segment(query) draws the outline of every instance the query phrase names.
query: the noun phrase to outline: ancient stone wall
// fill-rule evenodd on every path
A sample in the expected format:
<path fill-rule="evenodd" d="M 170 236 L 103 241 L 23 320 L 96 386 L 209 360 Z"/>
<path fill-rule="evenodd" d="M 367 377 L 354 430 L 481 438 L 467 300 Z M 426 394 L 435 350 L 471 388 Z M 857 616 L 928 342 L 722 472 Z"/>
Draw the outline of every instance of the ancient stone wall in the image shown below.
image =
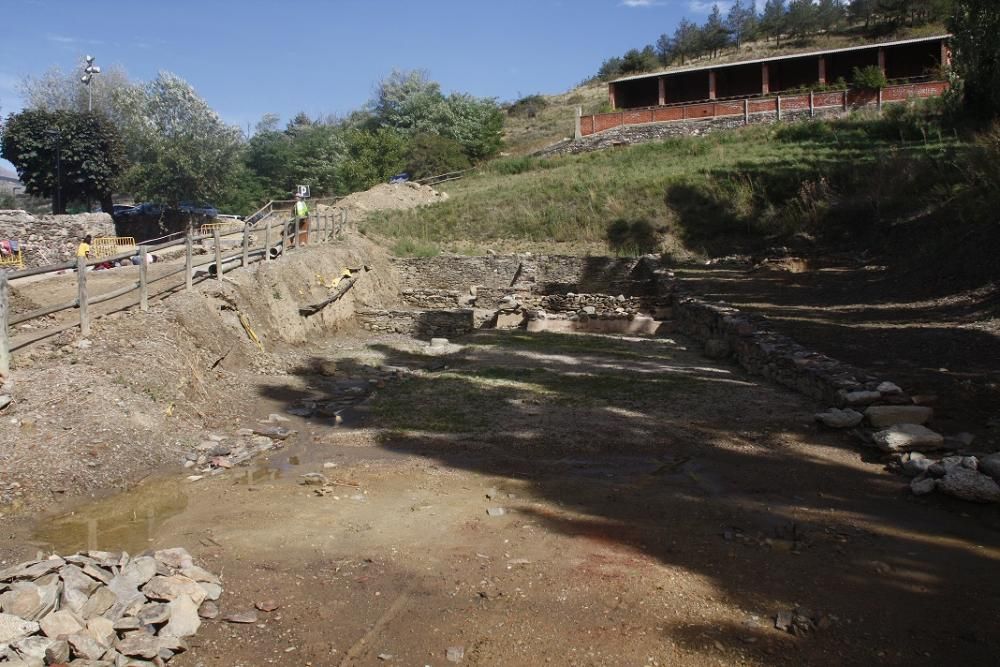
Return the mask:
<path fill-rule="evenodd" d="M 473 309 L 434 310 L 422 311 L 371 309 L 356 311 L 356 318 L 361 327 L 377 333 L 395 333 L 409 335 L 428 340 L 435 337 L 450 338 L 460 337 L 469 333 L 474 329 Z"/>
<path fill-rule="evenodd" d="M 103 213 L 94 213 L 70 215 L 50 215 L 34 216 L 22 210 L 0 210 L 0 240 L 19 240 L 27 267 L 35 267 L 64 262 L 75 258 L 77 247 L 84 236 L 90 234 L 95 237 L 102 236 L 114 236 L 114 225 L 110 215 Z"/>

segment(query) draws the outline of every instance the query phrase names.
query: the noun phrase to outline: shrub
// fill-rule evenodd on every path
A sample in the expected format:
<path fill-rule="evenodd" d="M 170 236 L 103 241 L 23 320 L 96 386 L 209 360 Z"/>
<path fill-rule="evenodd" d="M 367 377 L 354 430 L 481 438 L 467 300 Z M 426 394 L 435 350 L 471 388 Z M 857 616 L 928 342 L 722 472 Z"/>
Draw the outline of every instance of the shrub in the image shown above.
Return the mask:
<path fill-rule="evenodd" d="M 419 179 L 467 169 L 471 167 L 471 163 L 463 148 L 462 144 L 452 139 L 431 133 L 422 133 L 413 137 L 405 154 L 406 170 L 410 175 L 412 179 Z"/>
<path fill-rule="evenodd" d="M 852 84 L 854 87 L 866 90 L 877 90 L 885 87 L 888 82 L 883 71 L 877 66 L 872 65 L 861 68 L 855 67 L 852 72 Z"/>
<path fill-rule="evenodd" d="M 539 94 L 534 94 L 522 98 L 511 104 L 507 109 L 508 116 L 520 116 L 529 118 L 533 118 L 541 110 L 548 106 L 548 100 L 543 96 Z"/>

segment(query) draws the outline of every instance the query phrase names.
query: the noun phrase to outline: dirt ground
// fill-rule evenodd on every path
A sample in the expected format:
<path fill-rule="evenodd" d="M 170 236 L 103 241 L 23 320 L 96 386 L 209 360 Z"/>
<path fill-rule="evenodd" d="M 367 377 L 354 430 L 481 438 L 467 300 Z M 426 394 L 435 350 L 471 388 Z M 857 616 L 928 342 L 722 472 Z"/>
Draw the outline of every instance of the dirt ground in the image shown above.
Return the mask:
<path fill-rule="evenodd" d="M 1000 591 L 994 575 L 1000 554 L 1000 517 L 995 510 L 939 497 L 917 498 L 877 460 L 865 460 L 842 435 L 816 430 L 811 402 L 694 354 L 683 339 L 632 339 L 483 331 L 442 357 L 407 339 L 344 336 L 279 350 L 285 372 L 248 374 L 231 427 L 251 426 L 271 413 L 285 412 L 297 434 L 269 460 L 189 483 L 177 467 L 122 494 L 94 502 L 67 501 L 61 511 L 40 521 L 10 522 L 0 554 L 7 563 L 45 549 L 185 547 L 224 580 L 223 612 L 247 610 L 270 599 L 280 606 L 249 626 L 207 621 L 176 665 L 445 665 L 462 650 L 461 665 L 836 665 L 994 664 L 1000 649 L 995 620 Z M 342 413 L 344 422 L 296 417 L 286 410 L 338 396 L 337 378 L 361 378 L 374 369 L 400 379 L 371 382 L 365 400 Z M 774 615 L 799 607 L 820 626 L 799 637 L 774 629 Z M 300 484 L 305 473 L 323 473 L 331 484 L 322 490 Z"/>
<path fill-rule="evenodd" d="M 1000 286 L 992 284 L 975 289 L 956 288 L 948 282 L 898 275 L 882 266 L 834 259 L 823 261 L 777 263 L 768 268 L 685 267 L 676 272 L 688 289 L 705 297 L 721 300 L 747 311 L 765 314 L 776 327 L 804 345 L 897 382 L 911 394 L 934 396 L 935 424 L 948 432 L 971 432 L 978 437 L 977 446 L 988 445 L 986 449 L 1000 449 Z"/>

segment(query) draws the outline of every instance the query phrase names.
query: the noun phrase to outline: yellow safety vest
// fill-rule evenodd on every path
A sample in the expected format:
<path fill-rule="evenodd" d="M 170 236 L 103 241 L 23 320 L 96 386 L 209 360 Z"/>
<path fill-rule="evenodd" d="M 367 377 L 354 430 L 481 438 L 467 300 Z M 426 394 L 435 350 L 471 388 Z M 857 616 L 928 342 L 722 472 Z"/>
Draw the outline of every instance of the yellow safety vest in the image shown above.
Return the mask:
<path fill-rule="evenodd" d="M 296 217 L 301 218 L 306 218 L 309 214 L 309 210 L 306 202 L 302 201 L 298 201 L 295 205 L 295 213 Z"/>

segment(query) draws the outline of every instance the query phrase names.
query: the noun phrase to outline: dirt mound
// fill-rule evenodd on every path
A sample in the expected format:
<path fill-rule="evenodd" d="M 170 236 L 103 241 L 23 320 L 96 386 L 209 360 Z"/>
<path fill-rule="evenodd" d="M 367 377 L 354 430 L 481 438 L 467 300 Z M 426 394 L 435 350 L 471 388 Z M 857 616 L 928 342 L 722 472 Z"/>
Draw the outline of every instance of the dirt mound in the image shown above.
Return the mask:
<path fill-rule="evenodd" d="M 446 201 L 448 197 L 447 193 L 439 192 L 430 187 L 411 182 L 397 184 L 380 184 L 364 192 L 354 193 L 342 199 L 333 206 L 319 205 L 319 211 L 324 212 L 333 209 L 363 215 L 371 211 L 382 210 L 394 210 L 409 209 L 440 202 Z"/>

